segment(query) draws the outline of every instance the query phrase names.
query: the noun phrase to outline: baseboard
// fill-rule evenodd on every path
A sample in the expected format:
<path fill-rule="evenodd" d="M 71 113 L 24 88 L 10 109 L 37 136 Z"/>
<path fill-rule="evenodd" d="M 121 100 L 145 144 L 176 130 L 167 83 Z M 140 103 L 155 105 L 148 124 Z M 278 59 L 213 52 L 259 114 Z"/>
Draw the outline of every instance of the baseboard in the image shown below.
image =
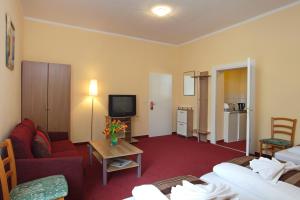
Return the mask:
<path fill-rule="evenodd" d="M 133 138 L 140 139 L 145 138 L 149 138 L 149 135 L 140 135 L 138 136 L 132 136 Z"/>
<path fill-rule="evenodd" d="M 86 145 L 90 143 L 88 142 L 79 142 L 75 143 L 72 144 L 76 145 Z"/>

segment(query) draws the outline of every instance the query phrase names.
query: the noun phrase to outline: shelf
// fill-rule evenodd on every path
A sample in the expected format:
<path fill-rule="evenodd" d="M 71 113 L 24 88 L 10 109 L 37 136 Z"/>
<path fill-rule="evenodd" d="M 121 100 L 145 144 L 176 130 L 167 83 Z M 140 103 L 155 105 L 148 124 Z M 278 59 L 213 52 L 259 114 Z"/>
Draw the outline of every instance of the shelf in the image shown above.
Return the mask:
<path fill-rule="evenodd" d="M 139 167 L 139 164 L 136 162 L 132 161 L 131 163 L 123 167 L 116 167 L 108 165 L 107 172 L 111 172 L 127 169 Z"/>

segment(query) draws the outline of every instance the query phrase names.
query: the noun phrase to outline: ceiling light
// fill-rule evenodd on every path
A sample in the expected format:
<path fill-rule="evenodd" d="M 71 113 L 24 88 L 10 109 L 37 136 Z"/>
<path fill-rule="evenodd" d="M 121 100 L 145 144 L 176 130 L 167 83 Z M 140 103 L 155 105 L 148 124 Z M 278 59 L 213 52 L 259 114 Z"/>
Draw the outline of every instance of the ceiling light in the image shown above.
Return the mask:
<path fill-rule="evenodd" d="M 156 6 L 151 9 L 152 13 L 160 17 L 163 17 L 171 13 L 172 9 L 168 6 L 167 6 L 159 5 L 161 6 Z"/>

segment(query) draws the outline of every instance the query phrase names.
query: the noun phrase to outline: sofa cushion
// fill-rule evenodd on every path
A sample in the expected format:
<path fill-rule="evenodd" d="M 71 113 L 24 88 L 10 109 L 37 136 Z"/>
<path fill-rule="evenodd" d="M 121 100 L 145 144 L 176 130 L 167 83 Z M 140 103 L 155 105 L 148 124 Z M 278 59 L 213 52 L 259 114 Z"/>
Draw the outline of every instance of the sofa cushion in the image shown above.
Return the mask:
<path fill-rule="evenodd" d="M 52 153 L 55 153 L 69 151 L 77 151 L 74 145 L 71 141 L 67 140 L 62 140 L 60 141 L 56 141 L 51 143 L 52 147 Z"/>
<path fill-rule="evenodd" d="M 52 153 L 51 157 L 53 158 L 66 157 L 76 157 L 80 156 L 80 153 L 77 151 L 62 151 L 64 152 L 60 152 Z"/>
<path fill-rule="evenodd" d="M 47 139 L 49 143 L 50 144 L 51 144 L 51 140 L 47 131 L 48 130 L 46 130 L 39 126 L 37 126 L 37 131 L 42 132 L 40 133 L 44 134 Z"/>
<path fill-rule="evenodd" d="M 44 134 L 40 131 L 37 131 L 37 133 L 34 137 L 32 144 L 32 148 L 34 156 L 38 158 L 43 158 L 52 156 L 51 155 L 51 146 L 48 140 Z"/>
<path fill-rule="evenodd" d="M 33 121 L 29 119 L 25 119 L 20 123 L 22 124 L 30 129 L 31 132 L 33 136 L 36 134 L 36 128 Z"/>
<path fill-rule="evenodd" d="M 34 157 L 31 150 L 33 136 L 31 130 L 26 126 L 22 124 L 18 124 L 13 130 L 10 136 L 13 146 L 15 158 L 18 159 L 28 158 L 32 158 Z"/>

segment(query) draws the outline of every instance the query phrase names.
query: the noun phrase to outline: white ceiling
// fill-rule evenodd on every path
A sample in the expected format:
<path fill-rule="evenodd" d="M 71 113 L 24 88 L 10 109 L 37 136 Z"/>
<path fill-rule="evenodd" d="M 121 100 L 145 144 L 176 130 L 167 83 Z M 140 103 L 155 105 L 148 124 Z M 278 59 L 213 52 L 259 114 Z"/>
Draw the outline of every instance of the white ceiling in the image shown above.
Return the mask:
<path fill-rule="evenodd" d="M 298 0 L 21 0 L 23 7 L 25 16 L 65 24 L 91 29 L 119 34 L 151 40 L 173 44 L 179 44 L 183 43 L 243 21 L 297 1 Z M 163 18 L 154 17 L 149 11 L 156 4 L 163 4 L 172 6 L 174 11 L 169 17 Z"/>

